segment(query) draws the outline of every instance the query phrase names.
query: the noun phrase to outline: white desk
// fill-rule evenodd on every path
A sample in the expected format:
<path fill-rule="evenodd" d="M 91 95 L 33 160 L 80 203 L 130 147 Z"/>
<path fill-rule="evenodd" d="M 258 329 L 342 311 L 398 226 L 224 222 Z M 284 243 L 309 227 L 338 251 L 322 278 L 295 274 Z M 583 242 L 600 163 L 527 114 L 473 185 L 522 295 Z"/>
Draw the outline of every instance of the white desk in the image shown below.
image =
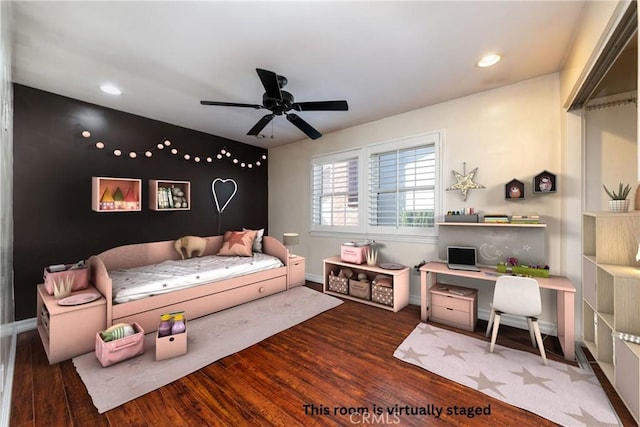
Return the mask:
<path fill-rule="evenodd" d="M 558 336 L 565 358 L 571 361 L 575 361 L 575 310 L 574 305 L 576 289 L 566 277 L 560 276 L 552 276 L 548 278 L 535 277 L 541 288 L 555 290 L 557 294 L 557 324 Z M 441 274 L 456 277 L 464 277 L 491 282 L 495 282 L 501 274 L 492 269 L 482 268 L 480 272 L 473 272 L 457 270 L 450 270 L 444 262 L 430 262 L 420 267 L 421 277 L 421 320 L 426 321 L 429 316 L 428 310 L 430 306 L 428 289 L 437 282 L 437 275 Z"/>

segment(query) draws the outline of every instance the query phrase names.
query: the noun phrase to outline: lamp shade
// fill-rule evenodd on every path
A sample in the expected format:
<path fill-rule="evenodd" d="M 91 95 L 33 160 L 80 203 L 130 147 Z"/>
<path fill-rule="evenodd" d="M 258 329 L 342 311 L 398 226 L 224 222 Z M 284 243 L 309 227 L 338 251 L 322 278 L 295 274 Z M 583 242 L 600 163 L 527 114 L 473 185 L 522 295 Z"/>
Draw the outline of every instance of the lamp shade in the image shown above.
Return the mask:
<path fill-rule="evenodd" d="M 297 233 L 284 233 L 283 236 L 283 243 L 285 246 L 289 246 L 296 245 L 299 243 L 299 234 Z"/>

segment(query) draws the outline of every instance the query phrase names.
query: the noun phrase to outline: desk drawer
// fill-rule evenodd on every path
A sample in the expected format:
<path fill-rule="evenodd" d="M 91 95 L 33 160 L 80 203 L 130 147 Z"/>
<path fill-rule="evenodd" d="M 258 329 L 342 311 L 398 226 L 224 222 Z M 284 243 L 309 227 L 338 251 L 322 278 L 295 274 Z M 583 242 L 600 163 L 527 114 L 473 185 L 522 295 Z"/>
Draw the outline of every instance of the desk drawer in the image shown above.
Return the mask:
<path fill-rule="evenodd" d="M 473 311 L 471 309 L 473 303 L 473 299 L 466 299 L 460 298 L 454 295 L 444 295 L 433 293 L 431 295 L 431 302 L 432 306 L 439 306 L 469 313 L 469 312 Z"/>
<path fill-rule="evenodd" d="M 471 313 L 456 310 L 440 306 L 433 305 L 432 308 L 432 320 L 435 322 L 442 323 L 462 328 L 468 330 L 472 330 L 475 326 L 475 320 L 471 318 Z"/>
<path fill-rule="evenodd" d="M 457 286 L 453 287 L 439 285 L 430 290 L 431 306 L 431 320 L 470 331 L 474 331 L 477 319 L 477 292 L 475 289 L 465 288 Z M 464 291 L 466 295 L 459 295 L 449 292 L 450 289 L 456 289 L 460 291 Z"/>

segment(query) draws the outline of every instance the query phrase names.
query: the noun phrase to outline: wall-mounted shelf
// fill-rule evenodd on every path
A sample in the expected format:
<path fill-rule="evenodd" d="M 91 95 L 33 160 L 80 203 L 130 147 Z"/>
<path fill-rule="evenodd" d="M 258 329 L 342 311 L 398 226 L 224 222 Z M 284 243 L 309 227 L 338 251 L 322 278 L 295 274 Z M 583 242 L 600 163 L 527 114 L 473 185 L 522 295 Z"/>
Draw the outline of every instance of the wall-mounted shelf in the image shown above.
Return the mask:
<path fill-rule="evenodd" d="M 127 178 L 99 177 L 92 177 L 92 210 L 99 212 L 122 212 L 141 211 L 141 189 L 142 183 L 141 179 Z"/>
<path fill-rule="evenodd" d="M 169 211 L 190 210 L 191 205 L 190 194 L 190 182 L 186 181 L 156 180 L 149 180 L 149 207 L 151 210 L 164 211 Z"/>
<path fill-rule="evenodd" d="M 454 222 L 438 222 L 437 225 L 440 226 L 451 226 L 474 227 L 508 227 L 531 228 L 544 228 L 548 224 L 542 223 L 488 223 L 480 222 L 476 223 Z"/>

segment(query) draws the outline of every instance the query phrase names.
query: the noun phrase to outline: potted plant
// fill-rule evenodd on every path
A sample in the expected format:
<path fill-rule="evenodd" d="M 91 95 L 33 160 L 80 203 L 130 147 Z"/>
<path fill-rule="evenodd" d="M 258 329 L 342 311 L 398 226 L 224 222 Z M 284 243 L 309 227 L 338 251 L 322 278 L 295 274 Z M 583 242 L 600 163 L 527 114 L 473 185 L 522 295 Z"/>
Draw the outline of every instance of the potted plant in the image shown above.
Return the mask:
<path fill-rule="evenodd" d="M 619 187 L 617 193 L 615 190 L 611 191 L 604 185 L 603 186 L 604 190 L 610 198 L 609 203 L 611 213 L 612 212 L 627 212 L 629 207 L 630 202 L 627 198 L 631 188 L 629 184 L 623 186 L 623 184 L 619 182 Z"/>

